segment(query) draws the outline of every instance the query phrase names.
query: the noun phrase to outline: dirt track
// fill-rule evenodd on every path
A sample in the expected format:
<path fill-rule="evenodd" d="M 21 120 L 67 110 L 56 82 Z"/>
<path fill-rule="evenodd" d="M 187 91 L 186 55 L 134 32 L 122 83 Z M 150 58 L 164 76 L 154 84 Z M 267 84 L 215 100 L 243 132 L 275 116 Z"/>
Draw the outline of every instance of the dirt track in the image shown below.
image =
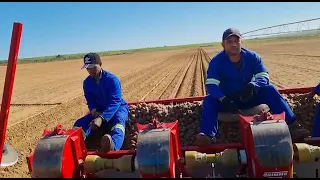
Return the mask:
<path fill-rule="evenodd" d="M 9 119 L 9 127 L 7 133 L 7 139 L 8 143 L 14 146 L 20 153 L 20 159 L 17 165 L 1 170 L 0 177 L 29 177 L 25 158 L 31 151 L 45 128 L 51 128 L 59 123 L 67 127 L 71 127 L 74 121 L 86 113 L 87 109 L 85 102 L 82 96 L 82 81 L 87 75 L 86 71 L 80 69 L 82 63 L 81 59 L 71 61 L 18 65 L 16 78 Z M 207 69 L 208 57 L 222 49 L 218 48 L 206 47 L 203 51 L 199 49 L 185 50 L 177 50 L 164 52 L 144 53 L 125 55 L 112 56 L 103 58 L 103 66 L 120 77 L 124 96 L 127 101 L 132 101 L 156 99 L 161 99 L 173 97 L 196 96 L 204 94 L 203 83 Z M 307 41 L 309 42 L 302 41 L 289 44 L 270 44 L 264 45 L 258 44 L 247 46 L 260 54 L 270 73 L 271 78 L 274 83 L 281 86 L 313 86 L 319 82 L 320 70 L 319 58 L 320 54 L 318 47 L 320 40 Z M 5 66 L 0 67 L 0 92 L 2 92 L 3 82 L 5 71 Z"/>

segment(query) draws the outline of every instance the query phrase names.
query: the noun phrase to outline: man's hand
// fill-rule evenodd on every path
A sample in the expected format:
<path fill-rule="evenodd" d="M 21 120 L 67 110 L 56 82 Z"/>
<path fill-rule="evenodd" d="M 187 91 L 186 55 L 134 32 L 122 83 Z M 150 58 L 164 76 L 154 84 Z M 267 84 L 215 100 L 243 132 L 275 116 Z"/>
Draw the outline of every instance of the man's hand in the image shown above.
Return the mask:
<path fill-rule="evenodd" d="M 94 119 L 91 123 L 90 129 L 94 131 L 94 130 L 98 130 L 101 126 L 102 125 L 102 121 L 103 121 L 101 117 L 98 117 Z"/>
<path fill-rule="evenodd" d="M 224 97 L 221 101 L 223 105 L 226 110 L 232 113 L 236 113 L 234 112 L 238 113 L 240 112 L 239 109 L 235 103 L 226 97 Z"/>
<path fill-rule="evenodd" d="M 94 109 L 91 111 L 91 115 L 95 118 L 99 117 L 101 114 L 102 113 L 97 112 L 96 109 Z"/>
<path fill-rule="evenodd" d="M 252 83 L 248 83 L 243 90 L 241 94 L 240 99 L 241 101 L 246 102 L 250 100 L 254 95 L 254 85 Z"/>
<path fill-rule="evenodd" d="M 313 89 L 312 90 L 309 94 L 309 96 L 313 97 L 315 94 L 320 95 L 320 83 Z"/>

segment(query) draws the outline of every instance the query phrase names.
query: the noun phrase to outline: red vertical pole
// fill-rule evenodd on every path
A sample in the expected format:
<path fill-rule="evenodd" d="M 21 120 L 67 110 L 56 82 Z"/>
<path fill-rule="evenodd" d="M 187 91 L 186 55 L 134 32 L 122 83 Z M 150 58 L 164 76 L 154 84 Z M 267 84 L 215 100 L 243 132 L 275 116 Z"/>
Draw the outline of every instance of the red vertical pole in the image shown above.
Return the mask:
<path fill-rule="evenodd" d="M 1 107 L 0 116 L 0 165 L 2 161 L 2 154 L 6 137 L 6 133 L 8 117 L 9 113 L 11 100 L 14 81 L 15 77 L 16 67 L 18 56 L 23 25 L 21 23 L 15 22 L 14 21 L 11 40 L 10 49 L 7 65 L 6 75 L 3 94 Z"/>

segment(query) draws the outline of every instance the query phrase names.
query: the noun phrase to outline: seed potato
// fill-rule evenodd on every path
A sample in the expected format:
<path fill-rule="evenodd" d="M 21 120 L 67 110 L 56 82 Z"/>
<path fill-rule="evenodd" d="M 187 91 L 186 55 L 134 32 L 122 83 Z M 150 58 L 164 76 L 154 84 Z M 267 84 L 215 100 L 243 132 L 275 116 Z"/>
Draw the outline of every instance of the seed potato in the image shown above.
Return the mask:
<path fill-rule="evenodd" d="M 178 119 L 180 132 L 179 132 L 181 144 L 183 146 L 193 145 L 194 143 L 196 134 L 200 132 L 201 108 L 202 102 L 198 101 L 194 102 L 189 102 L 165 105 L 161 104 L 149 103 L 151 104 L 143 103 L 130 106 L 129 124 L 126 128 L 126 141 L 123 143 L 130 143 L 123 146 L 123 147 L 127 147 L 134 149 L 136 145 L 137 136 L 138 132 L 135 123 L 138 122 L 142 124 L 151 123 L 153 118 L 157 118 L 161 122 L 172 122 Z M 320 102 L 320 98 L 316 95 L 312 98 L 307 94 L 283 94 L 282 96 L 288 103 L 296 115 L 298 121 L 306 128 L 311 131 L 313 123 L 314 113 L 316 104 Z M 235 142 L 240 142 L 240 133 L 239 124 L 236 122 L 225 123 L 218 122 L 219 130 L 217 137 L 218 143 Z"/>

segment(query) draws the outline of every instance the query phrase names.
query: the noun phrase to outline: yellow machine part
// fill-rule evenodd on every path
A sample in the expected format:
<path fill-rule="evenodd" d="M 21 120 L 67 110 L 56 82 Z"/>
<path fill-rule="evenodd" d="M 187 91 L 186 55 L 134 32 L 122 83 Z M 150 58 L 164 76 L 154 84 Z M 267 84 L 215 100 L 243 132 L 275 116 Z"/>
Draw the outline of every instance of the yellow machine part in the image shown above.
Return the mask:
<path fill-rule="evenodd" d="M 86 172 L 93 173 L 103 170 L 110 169 L 116 169 L 122 172 L 131 172 L 132 168 L 131 165 L 132 159 L 132 155 L 125 155 L 120 158 L 116 159 L 111 159 L 101 158 L 100 156 L 96 155 L 88 155 L 85 160 L 84 164 L 84 168 Z"/>
<path fill-rule="evenodd" d="M 320 158 L 320 147 L 318 146 L 309 145 L 305 143 L 295 143 L 294 146 L 294 150 L 295 156 L 294 154 L 295 159 L 299 162 L 311 162 L 315 161 L 316 158 Z"/>
<path fill-rule="evenodd" d="M 230 166 L 237 165 L 239 164 L 238 157 L 238 153 L 236 149 L 227 149 L 219 153 L 211 154 L 201 153 L 194 151 L 186 151 L 185 154 L 185 158 L 186 168 L 194 168 L 200 166 L 204 164 L 216 163 L 225 165 Z"/>

